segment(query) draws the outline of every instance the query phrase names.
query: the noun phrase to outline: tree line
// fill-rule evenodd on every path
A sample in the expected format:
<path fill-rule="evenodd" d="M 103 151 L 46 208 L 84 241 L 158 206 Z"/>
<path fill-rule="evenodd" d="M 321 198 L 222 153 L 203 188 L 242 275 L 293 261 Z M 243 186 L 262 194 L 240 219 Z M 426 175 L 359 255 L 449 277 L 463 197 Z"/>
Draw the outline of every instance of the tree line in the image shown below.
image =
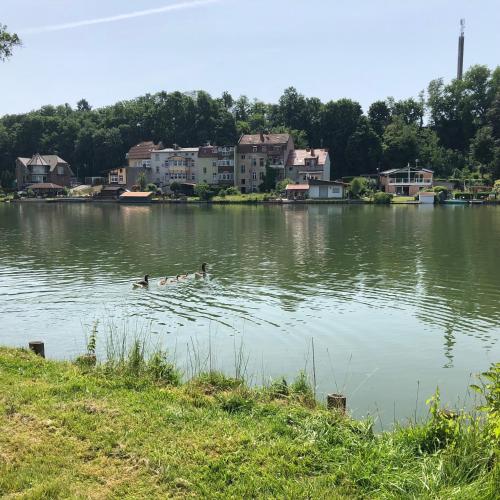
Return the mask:
<path fill-rule="evenodd" d="M 160 141 L 165 145 L 195 146 L 209 142 L 220 145 L 235 144 L 242 133 L 291 132 L 297 147 L 326 147 L 331 151 L 333 178 L 375 173 L 379 170 L 402 167 L 418 159 L 419 165 L 434 169 L 436 177 L 466 176 L 477 174 L 500 178 L 500 66 L 493 70 L 480 65 L 469 68 L 462 79 L 445 83 L 441 78 L 431 81 L 426 91 L 417 97 L 400 100 L 389 98 L 375 102 L 364 112 L 359 102 L 346 98 L 324 102 L 315 97 L 306 97 L 292 87 L 285 90 L 277 103 L 268 103 L 242 96 L 235 99 L 226 91 L 218 98 L 200 90 L 194 97 L 180 92 L 157 92 L 94 110 L 84 98 L 74 108 L 67 104 L 56 106 L 48 105 L 27 113 L 3 115 L 0 119 L 0 181 L 5 188 L 11 186 L 14 178 L 15 158 L 39 152 L 43 154 L 57 154 L 69 162 L 79 177 L 101 175 L 105 170 L 125 164 L 125 154 L 132 145 L 144 140 Z"/>

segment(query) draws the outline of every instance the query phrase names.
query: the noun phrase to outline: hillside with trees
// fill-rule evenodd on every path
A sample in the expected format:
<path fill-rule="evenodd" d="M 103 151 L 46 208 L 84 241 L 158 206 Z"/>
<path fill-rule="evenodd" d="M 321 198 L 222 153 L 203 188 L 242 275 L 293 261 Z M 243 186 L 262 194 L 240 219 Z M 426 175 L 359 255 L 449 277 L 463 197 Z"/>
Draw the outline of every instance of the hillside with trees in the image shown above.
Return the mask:
<path fill-rule="evenodd" d="M 16 156 L 30 156 L 35 152 L 57 154 L 69 162 L 79 177 L 99 175 L 106 170 L 124 164 L 126 153 L 131 146 L 143 140 L 161 141 L 166 145 L 194 146 L 210 142 L 216 144 L 235 144 L 241 134 L 265 130 L 273 132 L 292 132 L 297 146 L 328 147 L 332 153 L 332 174 L 334 178 L 374 173 L 379 169 L 401 167 L 418 159 L 420 165 L 434 169 L 437 177 L 467 177 L 474 175 L 500 177 L 500 66 L 493 70 L 483 66 L 472 66 L 461 79 L 446 83 L 441 79 L 431 81 L 427 90 L 417 97 L 400 100 L 389 98 L 375 102 L 364 112 L 359 102 L 346 98 L 324 102 L 317 98 L 304 96 L 292 87 L 285 90 L 277 103 L 267 103 L 244 96 L 235 99 L 227 92 L 216 98 L 201 90 L 194 97 L 178 92 L 149 94 L 95 110 L 84 98 L 74 108 L 67 104 L 56 106 L 48 105 L 28 113 L 0 117 L 0 181 L 5 188 L 11 186 L 14 178 L 14 165 Z"/>

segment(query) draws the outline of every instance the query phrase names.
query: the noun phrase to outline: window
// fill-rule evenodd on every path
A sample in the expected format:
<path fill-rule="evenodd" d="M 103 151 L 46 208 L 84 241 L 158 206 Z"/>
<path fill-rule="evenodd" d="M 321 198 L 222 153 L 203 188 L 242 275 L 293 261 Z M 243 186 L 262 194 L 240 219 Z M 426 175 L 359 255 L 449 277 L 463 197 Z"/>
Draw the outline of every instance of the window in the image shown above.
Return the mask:
<path fill-rule="evenodd" d="M 245 179 L 241 179 L 241 185 L 245 185 Z"/>
<path fill-rule="evenodd" d="M 118 178 L 118 182 L 122 183 L 123 181 L 123 175 L 120 175 Z"/>
<path fill-rule="evenodd" d="M 252 160 L 252 165 L 255 166 L 257 165 L 257 162 L 255 158 Z"/>
<path fill-rule="evenodd" d="M 262 146 L 262 152 L 266 152 L 267 151 L 267 147 L 265 146 L 266 145 Z"/>
<path fill-rule="evenodd" d="M 155 154 L 155 160 L 159 161 L 160 157 L 160 155 L 159 154 Z"/>
<path fill-rule="evenodd" d="M 159 173 L 160 169 L 159 166 L 156 166 L 156 173 Z"/>
<path fill-rule="evenodd" d="M 203 167 L 203 173 L 206 174 L 207 172 L 207 171 L 206 167 Z"/>
<path fill-rule="evenodd" d="M 260 158 L 260 162 L 259 160 L 260 167 L 264 167 L 264 158 Z"/>
<path fill-rule="evenodd" d="M 214 172 L 213 174 L 213 178 L 215 181 L 217 177 L 217 173 Z"/>
<path fill-rule="evenodd" d="M 193 174 L 192 173 L 191 180 L 195 180 L 195 175 Z"/>
<path fill-rule="evenodd" d="M 217 166 L 217 162 L 215 161 L 213 161 L 212 164 L 213 167 L 216 167 Z"/>
<path fill-rule="evenodd" d="M 259 174 L 259 178 L 260 180 L 264 180 L 264 172 L 261 171 Z"/>
<path fill-rule="evenodd" d="M 245 173 L 246 169 L 244 164 L 242 164 L 241 167 L 241 173 Z"/>
<path fill-rule="evenodd" d="M 255 154 L 258 150 L 258 147 L 257 146 L 253 146 L 252 149 L 252 150 Z"/>
<path fill-rule="evenodd" d="M 60 166 L 58 166 L 57 173 L 58 171 L 58 175 L 64 175 L 64 167 Z"/>
<path fill-rule="evenodd" d="M 245 155 L 241 155 L 241 159 L 245 159 Z"/>
<path fill-rule="evenodd" d="M 118 176 L 116 174 L 112 174 L 110 177 L 110 183 L 117 183 L 118 181 Z"/>
<path fill-rule="evenodd" d="M 252 179 L 255 180 L 257 179 L 257 174 L 256 172 L 252 172 Z"/>

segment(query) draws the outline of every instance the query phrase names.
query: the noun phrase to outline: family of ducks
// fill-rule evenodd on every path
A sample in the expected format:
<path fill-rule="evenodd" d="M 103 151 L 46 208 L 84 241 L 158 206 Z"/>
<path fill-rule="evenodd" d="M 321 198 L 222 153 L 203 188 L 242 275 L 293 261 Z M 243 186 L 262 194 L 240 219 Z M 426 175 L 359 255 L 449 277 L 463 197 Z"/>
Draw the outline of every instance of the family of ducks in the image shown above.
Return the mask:
<path fill-rule="evenodd" d="M 184 281 L 188 279 L 192 276 L 196 279 L 202 279 L 206 277 L 207 273 L 206 268 L 207 264 L 203 263 L 201 266 L 201 272 L 198 271 L 191 275 L 187 273 L 179 274 L 174 277 L 166 277 L 161 279 L 158 283 L 159 286 L 172 285 Z M 147 288 L 149 285 L 149 275 L 145 275 L 143 279 L 133 284 L 134 288 Z"/>

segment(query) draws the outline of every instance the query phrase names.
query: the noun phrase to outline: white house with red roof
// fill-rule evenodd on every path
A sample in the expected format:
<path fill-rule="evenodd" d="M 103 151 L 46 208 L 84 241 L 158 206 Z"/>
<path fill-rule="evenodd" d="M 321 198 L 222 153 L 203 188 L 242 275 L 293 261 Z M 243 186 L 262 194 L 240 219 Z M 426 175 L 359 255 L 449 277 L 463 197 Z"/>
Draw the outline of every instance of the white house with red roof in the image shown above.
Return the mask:
<path fill-rule="evenodd" d="M 321 149 L 307 148 L 305 149 L 296 149 L 291 151 L 288 158 L 286 177 L 298 182 L 307 183 L 308 180 L 317 180 L 330 181 L 330 157 L 327 149 Z"/>

